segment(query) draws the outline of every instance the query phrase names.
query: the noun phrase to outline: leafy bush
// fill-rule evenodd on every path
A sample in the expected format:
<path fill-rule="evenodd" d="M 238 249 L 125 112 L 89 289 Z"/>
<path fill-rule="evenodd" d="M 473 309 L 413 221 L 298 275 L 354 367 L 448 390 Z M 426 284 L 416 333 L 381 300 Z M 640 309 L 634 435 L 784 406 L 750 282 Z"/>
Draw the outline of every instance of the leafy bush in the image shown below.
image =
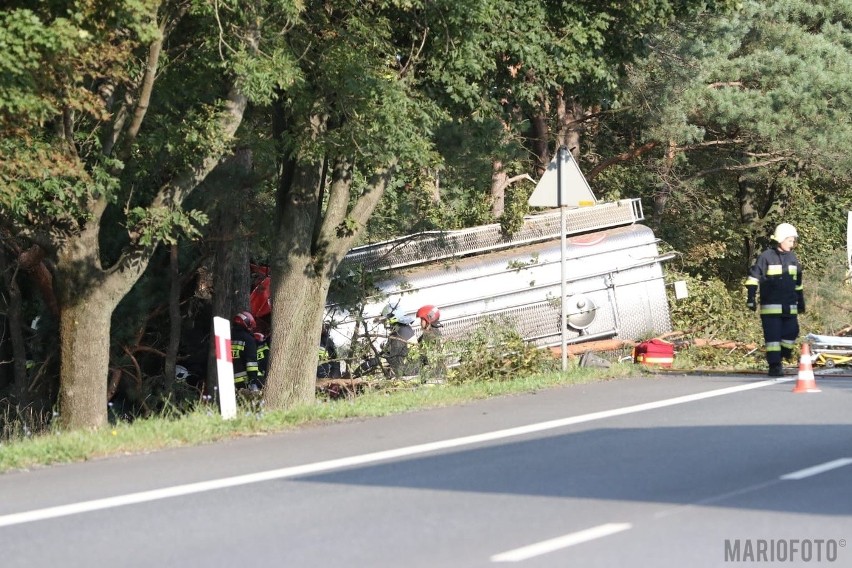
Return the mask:
<path fill-rule="evenodd" d="M 681 368 L 692 367 L 723 369 L 761 368 L 764 364 L 763 340 L 760 317 L 745 308 L 745 289 L 729 290 L 721 280 L 688 275 L 669 269 L 668 276 L 673 279 L 687 281 L 689 297 L 678 301 L 670 291 L 672 328 L 685 340 L 677 354 L 676 365 Z M 845 260 L 840 250 L 825 257 L 822 263 L 813 263 L 811 269 L 805 271 L 804 285 L 807 312 L 799 316 L 800 342 L 810 333 L 825 335 L 846 335 L 852 327 L 852 286 L 847 278 Z M 731 347 L 699 347 L 688 343 L 696 338 L 729 341 L 739 344 Z"/>
<path fill-rule="evenodd" d="M 674 280 L 683 280 L 687 282 L 688 297 L 680 300 L 674 298 L 673 290 L 669 290 L 669 302 L 673 330 L 681 332 L 685 338 L 698 338 L 731 340 L 750 343 L 763 341 L 759 317 L 745 307 L 746 292 L 744 287 L 740 290 L 729 290 L 721 280 L 689 275 L 671 270 L 667 274 Z"/>
<path fill-rule="evenodd" d="M 447 346 L 450 351 L 457 354 L 458 363 L 448 371 L 447 382 L 457 384 L 466 382 L 503 381 L 514 379 L 522 375 L 556 369 L 556 362 L 548 350 L 539 349 L 523 340 L 521 336 L 510 324 L 491 321 L 485 321 L 466 339 Z"/>
<path fill-rule="evenodd" d="M 680 369 L 702 369 L 718 371 L 760 370 L 765 372 L 765 354 L 762 344 L 748 344 L 738 343 L 732 347 L 706 346 L 697 346 L 685 342 L 676 345 L 675 366 Z"/>
<path fill-rule="evenodd" d="M 852 325 L 852 281 L 848 280 L 846 272 L 847 267 L 842 251 L 836 250 L 822 259 L 819 269 L 809 271 L 805 268 L 804 277 L 805 296 L 807 312 L 799 318 L 802 336 L 812 333 L 824 335 L 844 335 Z"/>

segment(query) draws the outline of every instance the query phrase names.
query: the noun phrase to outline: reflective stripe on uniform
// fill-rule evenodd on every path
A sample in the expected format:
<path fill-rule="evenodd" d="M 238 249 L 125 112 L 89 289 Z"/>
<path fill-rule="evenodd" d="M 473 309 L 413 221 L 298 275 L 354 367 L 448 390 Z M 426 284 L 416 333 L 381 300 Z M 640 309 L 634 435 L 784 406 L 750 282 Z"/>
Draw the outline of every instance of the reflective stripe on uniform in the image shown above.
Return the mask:
<path fill-rule="evenodd" d="M 242 357 L 242 353 L 245 349 L 245 342 L 237 340 L 232 340 L 231 344 L 232 354 L 232 359 L 238 359 Z"/>
<path fill-rule="evenodd" d="M 760 309 L 760 315 L 779 315 L 783 314 L 783 306 L 780 304 L 761 304 Z M 798 308 L 796 304 L 792 304 L 788 306 L 790 315 L 798 315 Z"/>
<path fill-rule="evenodd" d="M 779 315 L 783 313 L 783 309 L 781 304 L 761 304 L 760 309 L 760 315 Z"/>

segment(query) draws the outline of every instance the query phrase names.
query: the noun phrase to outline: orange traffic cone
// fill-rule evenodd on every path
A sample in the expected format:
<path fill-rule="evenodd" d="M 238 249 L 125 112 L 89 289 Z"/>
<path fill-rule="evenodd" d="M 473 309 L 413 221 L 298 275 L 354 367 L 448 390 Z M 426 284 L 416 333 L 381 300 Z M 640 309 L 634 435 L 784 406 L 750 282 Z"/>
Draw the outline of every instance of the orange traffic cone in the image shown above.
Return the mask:
<path fill-rule="evenodd" d="M 816 385 L 809 345 L 803 342 L 801 349 L 800 361 L 797 382 L 795 387 L 792 392 L 797 393 L 806 393 L 821 392 Z"/>

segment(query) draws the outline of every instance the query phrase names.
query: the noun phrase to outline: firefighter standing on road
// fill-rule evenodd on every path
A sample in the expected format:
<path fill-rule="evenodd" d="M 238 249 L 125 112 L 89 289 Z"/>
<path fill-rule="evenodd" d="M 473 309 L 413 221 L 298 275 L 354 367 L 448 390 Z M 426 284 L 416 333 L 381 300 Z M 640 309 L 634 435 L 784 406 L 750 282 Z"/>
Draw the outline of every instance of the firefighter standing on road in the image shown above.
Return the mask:
<path fill-rule="evenodd" d="M 769 366 L 768 375 L 772 377 L 779 377 L 783 375 L 782 360 L 790 359 L 799 334 L 798 314 L 806 313 L 802 282 L 802 268 L 795 254 L 792 250 L 797 243 L 798 233 L 793 225 L 786 223 L 780 223 L 771 238 L 776 243 L 764 251 L 751 268 L 746 282 L 747 292 L 747 307 L 753 311 L 758 310 L 757 297 L 759 288 L 759 309 L 765 342 L 766 358 Z"/>

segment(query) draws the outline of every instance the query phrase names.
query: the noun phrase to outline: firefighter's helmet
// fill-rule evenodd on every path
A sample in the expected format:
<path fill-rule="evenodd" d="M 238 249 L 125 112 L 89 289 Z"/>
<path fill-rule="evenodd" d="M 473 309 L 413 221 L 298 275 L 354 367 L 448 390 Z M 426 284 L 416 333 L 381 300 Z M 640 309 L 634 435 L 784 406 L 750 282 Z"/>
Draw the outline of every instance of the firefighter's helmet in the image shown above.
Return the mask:
<path fill-rule="evenodd" d="M 788 223 L 780 223 L 776 228 L 774 233 L 771 238 L 775 241 L 779 243 L 783 241 L 787 238 L 792 237 L 798 238 L 798 234 L 796 228 L 792 225 Z"/>
<path fill-rule="evenodd" d="M 384 306 L 380 316 L 376 319 L 388 326 L 405 325 L 409 325 L 413 322 L 413 318 L 407 316 L 396 306 L 389 304 Z"/>
<path fill-rule="evenodd" d="M 256 326 L 256 322 L 254 316 L 250 312 L 246 311 L 242 311 L 235 315 L 232 322 L 236 325 L 244 328 L 250 332 L 253 332 Z"/>
<path fill-rule="evenodd" d="M 426 321 L 430 325 L 434 325 L 439 322 L 440 316 L 440 311 L 436 306 L 432 305 L 425 305 L 418 309 L 416 313 L 416 317 Z"/>

